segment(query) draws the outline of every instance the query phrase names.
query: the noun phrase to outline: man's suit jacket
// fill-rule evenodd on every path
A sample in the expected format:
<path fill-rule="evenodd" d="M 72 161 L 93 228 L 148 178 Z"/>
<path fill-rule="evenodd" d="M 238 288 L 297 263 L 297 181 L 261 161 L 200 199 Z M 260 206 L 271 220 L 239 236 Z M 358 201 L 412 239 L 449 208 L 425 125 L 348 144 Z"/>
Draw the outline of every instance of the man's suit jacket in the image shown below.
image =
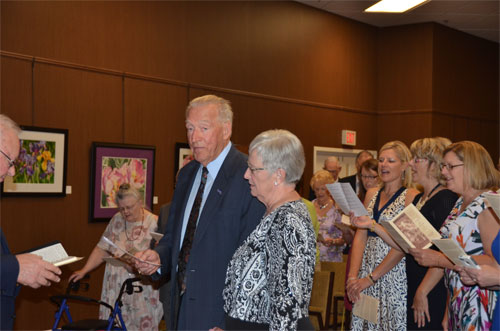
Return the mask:
<path fill-rule="evenodd" d="M 167 275 L 167 277 L 163 278 L 159 289 L 160 293 L 160 300 L 163 305 L 164 314 L 164 318 L 166 325 L 170 325 L 170 310 L 171 306 L 170 302 L 171 292 L 171 284 L 170 275 Z M 165 234 L 168 221 L 168 216 L 170 208 L 171 202 L 168 202 L 161 207 L 158 219 L 158 228 L 157 232 L 160 233 Z"/>
<path fill-rule="evenodd" d="M 19 264 L 16 257 L 10 251 L 5 237 L 1 228 L 0 229 L 1 253 L 1 313 L 0 317 L 1 323 L 1 330 L 12 330 L 15 316 L 15 300 L 20 288 L 17 284 L 17 280 L 19 272 Z"/>
<path fill-rule="evenodd" d="M 357 174 L 355 174 L 353 175 L 344 177 L 339 179 L 339 182 L 344 183 L 350 183 L 355 193 L 357 193 L 356 190 L 356 182 Z"/>
<path fill-rule="evenodd" d="M 194 330 L 206 330 L 216 326 L 225 328 L 222 293 L 225 281 L 227 266 L 234 252 L 253 230 L 260 221 L 265 209 L 263 204 L 251 196 L 248 182 L 243 177 L 247 167 L 247 157 L 232 146 L 221 167 L 210 191 L 200 215 L 192 246 L 188 263 L 186 267 L 186 290 L 182 300 L 182 309 L 185 313 L 185 320 L 181 318 L 178 325 L 178 329 Z M 181 169 L 170 209 L 166 232 L 156 249 L 160 256 L 162 265 L 161 270 L 162 275 L 170 273 L 172 281 L 172 308 L 176 300 L 177 287 L 176 274 L 182 226 L 187 201 L 200 164 L 193 160 Z M 171 329 L 175 320 L 173 309 L 171 309 Z"/>

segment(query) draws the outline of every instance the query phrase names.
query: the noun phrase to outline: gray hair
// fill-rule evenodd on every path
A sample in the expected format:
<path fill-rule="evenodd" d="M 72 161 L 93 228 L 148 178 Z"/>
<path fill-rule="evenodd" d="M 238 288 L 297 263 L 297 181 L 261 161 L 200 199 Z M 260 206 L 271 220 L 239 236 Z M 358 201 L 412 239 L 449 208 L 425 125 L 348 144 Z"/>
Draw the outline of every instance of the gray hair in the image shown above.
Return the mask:
<path fill-rule="evenodd" d="M 11 119 L 7 116 L 3 114 L 0 114 L 0 140 L 2 143 L 4 139 L 3 130 L 13 130 L 18 137 L 21 131 L 20 127 Z"/>
<path fill-rule="evenodd" d="M 196 107 L 209 105 L 213 105 L 217 106 L 218 112 L 218 118 L 219 122 L 223 123 L 230 122 L 232 125 L 233 118 L 233 114 L 231 106 L 229 101 L 215 95 L 207 95 L 198 97 L 190 101 L 190 102 L 186 109 L 186 118 L 188 117 L 189 113 L 192 109 Z"/>
<path fill-rule="evenodd" d="M 338 157 L 334 156 L 330 156 L 326 158 L 324 162 L 324 166 L 326 166 L 326 164 L 330 162 L 334 162 L 335 164 L 339 165 L 339 161 Z"/>
<path fill-rule="evenodd" d="M 359 152 L 356 156 L 355 161 L 358 161 L 360 157 L 364 154 L 366 154 L 370 156 L 372 158 L 374 158 L 373 154 L 369 151 L 367 150 L 363 150 Z"/>
<path fill-rule="evenodd" d="M 131 185 L 127 183 L 120 185 L 119 189 L 116 193 L 115 200 L 115 202 L 118 206 L 118 202 L 121 201 L 127 197 L 133 197 L 139 201 L 140 201 L 141 205 L 143 204 L 143 197 L 142 193 L 137 190 L 136 188 Z"/>
<path fill-rule="evenodd" d="M 276 129 L 262 132 L 254 138 L 249 147 L 249 153 L 256 151 L 257 155 L 262 159 L 263 166 L 271 173 L 279 169 L 283 169 L 286 174 L 285 181 L 290 184 L 294 184 L 298 183 L 302 176 L 305 165 L 305 159 L 304 150 L 301 142 L 294 134 L 287 130 Z"/>

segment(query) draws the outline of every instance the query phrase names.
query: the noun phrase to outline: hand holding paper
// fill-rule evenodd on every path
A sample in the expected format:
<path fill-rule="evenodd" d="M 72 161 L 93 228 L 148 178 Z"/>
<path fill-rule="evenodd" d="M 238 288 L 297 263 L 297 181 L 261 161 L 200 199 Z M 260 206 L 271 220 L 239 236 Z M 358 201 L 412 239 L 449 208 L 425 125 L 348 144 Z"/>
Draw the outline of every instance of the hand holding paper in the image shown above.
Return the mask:
<path fill-rule="evenodd" d="M 157 264 L 149 261 L 144 260 L 135 256 L 131 254 L 125 250 L 118 246 L 108 238 L 104 236 L 103 235 L 103 240 L 111 246 L 119 250 L 125 254 L 133 258 L 134 259 L 138 260 L 143 263 L 150 264 L 157 267 L 161 266 L 161 264 Z"/>
<path fill-rule="evenodd" d="M 159 254 L 155 250 L 147 250 L 136 253 L 136 257 L 137 259 L 135 264 L 140 273 L 146 275 L 150 275 L 158 270 L 161 262 Z"/>

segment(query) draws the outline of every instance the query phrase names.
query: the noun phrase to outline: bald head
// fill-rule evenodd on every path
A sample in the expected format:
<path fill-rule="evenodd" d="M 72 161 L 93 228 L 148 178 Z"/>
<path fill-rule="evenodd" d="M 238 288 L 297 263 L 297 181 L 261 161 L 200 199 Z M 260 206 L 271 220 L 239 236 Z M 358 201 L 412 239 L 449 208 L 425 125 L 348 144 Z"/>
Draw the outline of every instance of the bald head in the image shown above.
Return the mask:
<path fill-rule="evenodd" d="M 7 175 L 12 176 L 15 174 L 15 169 L 13 165 L 13 161 L 17 159 L 19 152 L 20 144 L 18 136 L 21 130 L 17 124 L 8 117 L 0 113 L 0 180 L 2 183 Z"/>
<path fill-rule="evenodd" d="M 330 156 L 324 161 L 324 165 L 323 169 L 329 171 L 335 181 L 337 181 L 340 172 L 342 167 L 340 165 L 338 158 L 334 156 Z"/>

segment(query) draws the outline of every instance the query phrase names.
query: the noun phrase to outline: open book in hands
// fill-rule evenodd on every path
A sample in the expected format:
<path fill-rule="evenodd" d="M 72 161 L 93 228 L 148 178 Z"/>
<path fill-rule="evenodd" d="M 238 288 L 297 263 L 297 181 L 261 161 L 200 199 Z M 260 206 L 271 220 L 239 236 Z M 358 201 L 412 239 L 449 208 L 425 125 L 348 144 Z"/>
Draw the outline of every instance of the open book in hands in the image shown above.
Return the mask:
<path fill-rule="evenodd" d="M 412 203 L 405 208 L 395 217 L 391 220 L 386 222 L 384 221 L 380 223 L 390 235 L 397 244 L 407 253 L 409 248 L 416 248 L 425 249 L 431 247 L 434 239 L 440 239 L 441 237 L 440 233 L 435 229 Z"/>
<path fill-rule="evenodd" d="M 56 241 L 31 250 L 26 252 L 37 255 L 42 257 L 42 259 L 53 264 L 58 267 L 78 261 L 82 259 L 83 257 L 68 256 L 68 255 L 61 243 L 58 241 Z"/>

